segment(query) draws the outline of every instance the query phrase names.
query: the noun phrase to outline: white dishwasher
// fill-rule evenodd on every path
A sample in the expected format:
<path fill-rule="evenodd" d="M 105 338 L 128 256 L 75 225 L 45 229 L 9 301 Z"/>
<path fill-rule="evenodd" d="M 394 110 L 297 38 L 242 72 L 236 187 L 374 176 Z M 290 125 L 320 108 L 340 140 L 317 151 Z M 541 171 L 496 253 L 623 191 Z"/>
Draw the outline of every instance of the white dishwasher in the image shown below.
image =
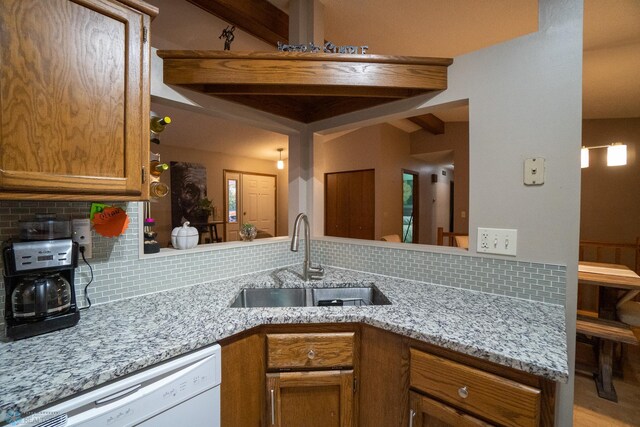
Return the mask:
<path fill-rule="evenodd" d="M 128 427 L 132 426 L 155 427 L 173 427 L 177 426 L 202 427 L 220 427 L 220 417 L 221 348 L 218 344 L 168 361 L 139 373 L 111 383 L 22 419 L 18 425 L 32 427 Z"/>

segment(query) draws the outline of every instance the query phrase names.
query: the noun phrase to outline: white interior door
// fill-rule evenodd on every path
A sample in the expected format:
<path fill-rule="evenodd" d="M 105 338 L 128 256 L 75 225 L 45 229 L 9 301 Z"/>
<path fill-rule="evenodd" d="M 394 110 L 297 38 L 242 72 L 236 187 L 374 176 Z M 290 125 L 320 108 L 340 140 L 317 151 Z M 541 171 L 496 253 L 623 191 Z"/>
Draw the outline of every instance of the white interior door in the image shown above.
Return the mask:
<path fill-rule="evenodd" d="M 224 171 L 225 189 L 225 205 L 226 209 L 225 216 L 225 241 L 235 241 L 239 240 L 239 225 L 242 221 L 241 214 L 241 209 L 240 190 L 241 186 L 240 177 L 241 174 L 236 172 L 230 172 Z"/>
<path fill-rule="evenodd" d="M 246 174 L 242 174 L 242 222 L 254 224 L 259 232 L 272 236 L 276 236 L 276 213 L 275 209 L 276 199 L 276 178 L 272 176 Z"/>

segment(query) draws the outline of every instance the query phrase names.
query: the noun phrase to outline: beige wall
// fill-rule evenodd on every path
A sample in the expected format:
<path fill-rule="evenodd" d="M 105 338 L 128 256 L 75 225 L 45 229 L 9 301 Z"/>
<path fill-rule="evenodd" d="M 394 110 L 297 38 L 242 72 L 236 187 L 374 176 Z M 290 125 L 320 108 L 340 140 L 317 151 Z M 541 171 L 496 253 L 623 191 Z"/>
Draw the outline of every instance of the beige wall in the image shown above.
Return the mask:
<path fill-rule="evenodd" d="M 329 141 L 316 143 L 314 149 L 314 167 L 316 179 L 320 182 L 324 182 L 324 174 L 327 173 L 366 169 L 375 169 L 375 239 L 379 240 L 383 235 L 394 234 L 402 235 L 402 168 L 420 173 L 420 224 L 421 230 L 431 223 L 430 216 L 422 216 L 430 214 L 430 210 L 423 207 L 431 199 L 430 176 L 434 169 L 419 160 L 410 157 L 410 142 L 408 134 L 387 124 L 382 124 L 359 129 Z"/>
<path fill-rule="evenodd" d="M 469 233 L 469 126 L 468 122 L 450 122 L 445 124 L 445 132 L 440 135 L 435 135 L 423 130 L 411 133 L 411 154 L 418 154 L 431 153 L 450 150 L 453 151 L 455 174 L 454 213 L 454 232 Z M 439 179 L 445 178 L 440 175 Z"/>
<path fill-rule="evenodd" d="M 239 157 L 220 153 L 169 146 L 164 139 L 162 144 L 153 146 L 152 151 L 161 155 L 161 161 L 168 164 L 172 161 L 191 162 L 204 165 L 207 170 L 207 190 L 208 198 L 212 200 L 215 207 L 215 220 L 224 220 L 223 169 L 265 174 L 277 175 L 277 236 L 288 235 L 287 224 L 288 184 L 287 166 L 283 171 L 277 170 L 275 161 Z M 162 247 L 166 247 L 170 240 L 171 226 L 171 195 L 167 196 L 151 203 L 151 212 L 157 223 L 158 240 Z M 170 186 L 170 169 L 161 175 L 161 181 Z M 223 231 L 221 227 L 218 231 L 219 236 L 223 237 Z"/>
<path fill-rule="evenodd" d="M 640 118 L 630 118 L 626 119 L 600 119 L 583 121 L 583 145 L 587 147 L 620 142 L 627 144 L 627 166 L 606 167 L 606 149 L 590 150 L 590 166 L 582 170 L 580 233 L 581 240 L 589 240 L 619 242 L 633 242 L 640 234 L 640 157 Z"/>

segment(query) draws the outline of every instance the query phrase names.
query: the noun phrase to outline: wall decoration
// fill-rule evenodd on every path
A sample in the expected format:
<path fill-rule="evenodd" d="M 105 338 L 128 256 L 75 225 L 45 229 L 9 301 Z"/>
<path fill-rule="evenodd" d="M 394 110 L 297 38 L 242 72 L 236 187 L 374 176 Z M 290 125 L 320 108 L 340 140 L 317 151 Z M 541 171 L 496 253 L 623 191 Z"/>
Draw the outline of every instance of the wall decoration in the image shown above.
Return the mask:
<path fill-rule="evenodd" d="M 186 221 L 190 221 L 194 227 L 197 224 L 206 224 L 211 210 L 203 208 L 203 205 L 210 202 L 207 198 L 206 170 L 205 166 L 196 163 L 178 162 L 170 162 L 171 180 L 171 199 L 172 227 L 180 227 Z"/>
<path fill-rule="evenodd" d="M 236 27 L 234 26 L 231 27 L 230 29 L 228 25 L 227 28 L 223 30 L 221 36 L 220 34 L 219 39 L 225 38 L 224 45 L 224 50 L 226 51 L 230 51 L 231 45 L 235 37 L 233 33 L 234 32 Z"/>
<path fill-rule="evenodd" d="M 278 41 L 277 47 L 278 51 L 285 52 L 304 52 L 317 53 L 321 52 L 326 53 L 351 54 L 366 54 L 368 47 L 367 45 L 359 46 L 350 45 L 338 46 L 327 40 L 323 46 L 318 46 L 311 42 L 307 44 L 284 44 Z"/>

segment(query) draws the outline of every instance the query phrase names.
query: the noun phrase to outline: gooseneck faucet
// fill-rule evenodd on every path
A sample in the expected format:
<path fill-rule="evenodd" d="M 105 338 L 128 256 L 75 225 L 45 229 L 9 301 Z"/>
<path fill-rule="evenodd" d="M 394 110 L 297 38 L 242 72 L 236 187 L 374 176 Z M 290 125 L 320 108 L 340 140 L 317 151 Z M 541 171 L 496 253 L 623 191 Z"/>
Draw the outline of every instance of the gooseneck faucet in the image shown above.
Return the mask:
<path fill-rule="evenodd" d="M 297 253 L 299 246 L 299 238 L 301 222 L 304 222 L 305 230 L 305 252 L 303 268 L 303 278 L 305 282 L 311 279 L 319 279 L 323 277 L 324 269 L 319 265 L 314 267 L 311 262 L 310 255 L 310 228 L 308 219 L 305 213 L 300 213 L 296 218 L 294 225 L 292 241 L 291 242 L 290 250 Z"/>

